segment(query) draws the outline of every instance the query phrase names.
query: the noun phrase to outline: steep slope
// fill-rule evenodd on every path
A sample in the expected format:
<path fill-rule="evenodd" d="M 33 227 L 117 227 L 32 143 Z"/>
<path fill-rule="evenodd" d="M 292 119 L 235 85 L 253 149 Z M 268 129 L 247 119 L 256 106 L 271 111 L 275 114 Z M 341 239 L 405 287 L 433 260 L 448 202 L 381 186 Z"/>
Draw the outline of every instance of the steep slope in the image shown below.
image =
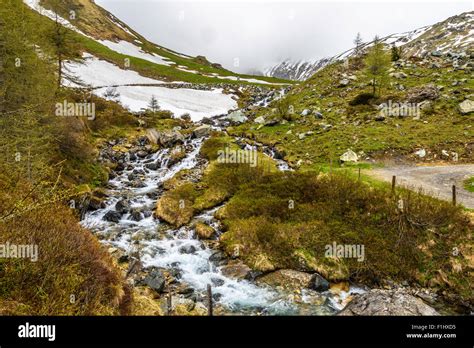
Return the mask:
<path fill-rule="evenodd" d="M 465 14 L 455 18 L 451 18 L 437 25 L 412 33 L 412 40 L 404 46 L 401 60 L 392 62 L 380 96 L 371 96 L 372 86 L 363 61 L 348 56 L 347 64 L 337 60 L 318 70 L 312 77 L 291 89 L 281 101 L 271 103 L 268 107 L 251 110 L 254 124 L 242 125 L 234 130 L 236 135 L 244 133 L 262 143 L 276 146 L 281 154 L 294 165 L 314 169 L 331 161 L 335 162 L 349 149 L 355 152 L 359 159 L 371 163 L 390 161 L 405 163 L 421 162 L 472 163 L 474 159 L 474 137 L 472 123 L 474 92 L 473 72 L 474 68 L 474 43 L 471 29 L 466 28 L 449 31 L 445 28 L 452 26 L 453 21 L 463 23 L 463 18 L 472 24 L 472 14 Z M 406 35 L 392 36 L 389 42 L 401 45 L 407 40 Z M 385 110 L 398 110 L 409 107 L 413 109 L 403 114 L 391 114 Z M 286 109 L 291 111 L 282 113 Z"/>
<path fill-rule="evenodd" d="M 449 51 L 454 51 L 465 48 L 474 41 L 474 12 L 467 12 L 447 19 L 431 26 L 422 27 L 411 31 L 389 35 L 381 38 L 381 41 L 388 45 L 402 46 L 406 54 L 417 56 L 423 56 L 433 51 L 439 51 L 445 53 Z M 294 62 L 290 60 L 286 60 L 272 67 L 267 68 L 264 73 L 265 76 L 289 79 L 299 81 L 303 81 L 309 78 L 320 69 L 331 63 L 354 55 L 355 47 L 334 56 L 316 60 Z M 371 46 L 373 42 L 371 41 L 362 44 L 361 49 L 363 50 Z"/>
<path fill-rule="evenodd" d="M 25 4 L 48 20 L 56 21 L 70 30 L 80 47 L 84 59 L 83 63 L 65 62 L 66 75 L 63 82 L 66 86 L 93 89 L 94 94 L 104 96 L 109 87 L 114 87 L 119 102 L 133 111 L 140 111 L 145 108 L 152 97 L 156 97 L 161 108 L 174 112 L 176 117 L 187 113 L 195 120 L 225 113 L 229 110 L 237 108 L 237 95 L 242 93 L 240 86 L 252 87 L 258 84 L 262 87 L 277 88 L 289 82 L 272 78 L 236 74 L 223 68 L 218 64 L 212 63 L 202 56 L 192 57 L 178 53 L 150 42 L 106 10 L 96 5 L 93 0 L 24 0 Z"/>

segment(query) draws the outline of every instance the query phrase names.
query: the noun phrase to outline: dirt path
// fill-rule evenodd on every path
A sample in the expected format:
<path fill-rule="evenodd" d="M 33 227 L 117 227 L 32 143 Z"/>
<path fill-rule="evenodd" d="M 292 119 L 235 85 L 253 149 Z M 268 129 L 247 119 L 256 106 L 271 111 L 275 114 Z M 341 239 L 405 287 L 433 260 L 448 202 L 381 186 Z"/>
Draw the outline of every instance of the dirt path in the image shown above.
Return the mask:
<path fill-rule="evenodd" d="M 474 209 L 474 193 L 465 190 L 463 186 L 463 181 L 468 178 L 474 175 L 474 164 L 468 164 L 466 165 L 430 166 L 400 166 L 388 167 L 367 171 L 367 174 L 379 179 L 387 181 L 391 181 L 394 174 L 397 178 L 397 184 L 416 191 L 420 189 L 426 194 L 442 199 L 452 201 L 452 185 L 456 185 L 457 195 L 457 202 L 468 208 Z"/>

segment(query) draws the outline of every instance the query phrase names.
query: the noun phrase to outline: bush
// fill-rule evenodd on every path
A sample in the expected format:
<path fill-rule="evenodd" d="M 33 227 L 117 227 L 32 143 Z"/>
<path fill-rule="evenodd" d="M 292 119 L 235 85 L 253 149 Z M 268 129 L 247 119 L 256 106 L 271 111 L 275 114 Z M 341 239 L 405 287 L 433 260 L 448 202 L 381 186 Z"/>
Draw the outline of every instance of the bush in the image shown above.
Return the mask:
<path fill-rule="evenodd" d="M 427 280 L 437 276 L 440 269 L 445 270 L 450 280 L 441 285 L 461 294 L 469 296 L 467 273 L 453 271 L 451 263 L 455 261 L 451 256 L 453 248 L 465 243 L 473 227 L 460 208 L 430 197 L 401 190 L 394 196 L 389 187 L 373 188 L 365 183 L 337 174 L 331 176 L 295 173 L 272 173 L 259 180 L 249 180 L 247 185 L 242 185 L 219 214 L 227 229 L 221 240 L 227 251 L 231 254 L 236 245 L 240 246 L 241 256 L 250 266 L 261 270 L 258 255 L 263 255 L 274 268 L 288 268 L 326 272 L 328 277 L 340 277 L 344 272 L 337 273 L 340 267 L 347 268 L 347 278 L 359 281 L 376 283 L 382 279 L 388 279 L 415 281 L 427 286 Z M 355 259 L 345 259 L 329 268 L 324 252 L 325 246 L 334 242 L 338 244 L 365 245 L 365 262 L 359 262 Z M 402 212 L 397 208 L 399 199 L 403 199 L 405 208 Z M 429 251 L 422 249 L 426 243 L 432 245 Z M 290 209 L 290 200 L 295 207 Z"/>
<path fill-rule="evenodd" d="M 362 105 L 370 105 L 371 103 L 375 98 L 375 97 L 372 93 L 368 93 L 366 92 L 364 93 L 358 94 L 356 97 L 349 102 L 349 105 L 353 106 Z"/>
<path fill-rule="evenodd" d="M 26 259 L 0 259 L 0 266 L 0 313 L 9 314 L 50 315 L 108 315 L 128 313 L 127 303 L 130 299 L 119 272 L 113 265 L 108 254 L 90 232 L 80 227 L 70 209 L 58 204 L 54 204 L 41 209 L 35 210 L 0 224 L 0 241 L 18 244 L 38 244 L 39 258 L 37 262 Z"/>

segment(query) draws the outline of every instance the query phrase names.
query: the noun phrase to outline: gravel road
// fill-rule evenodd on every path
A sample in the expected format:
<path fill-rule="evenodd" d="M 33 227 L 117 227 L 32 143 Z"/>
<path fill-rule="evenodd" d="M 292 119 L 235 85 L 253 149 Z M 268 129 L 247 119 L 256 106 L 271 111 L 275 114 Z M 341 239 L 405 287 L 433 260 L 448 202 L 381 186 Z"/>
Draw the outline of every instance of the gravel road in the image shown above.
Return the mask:
<path fill-rule="evenodd" d="M 474 193 L 468 191 L 464 189 L 463 181 L 468 178 L 474 176 L 474 164 L 469 164 L 465 165 L 431 166 L 398 166 L 381 168 L 368 171 L 367 174 L 386 181 L 391 181 L 394 174 L 397 178 L 397 184 L 417 191 L 421 188 L 424 193 L 438 198 L 451 201 L 452 199 L 452 185 L 456 185 L 457 197 L 457 202 L 470 209 L 474 209 Z"/>

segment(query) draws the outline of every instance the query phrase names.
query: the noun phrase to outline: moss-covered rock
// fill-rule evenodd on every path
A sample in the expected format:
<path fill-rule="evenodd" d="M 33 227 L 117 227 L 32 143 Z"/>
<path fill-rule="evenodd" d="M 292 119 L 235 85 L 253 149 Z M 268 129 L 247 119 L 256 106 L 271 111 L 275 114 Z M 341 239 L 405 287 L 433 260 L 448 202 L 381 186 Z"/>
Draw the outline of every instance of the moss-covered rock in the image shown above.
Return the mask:
<path fill-rule="evenodd" d="M 195 230 L 197 235 L 199 239 L 210 239 L 215 233 L 215 232 L 214 228 L 202 222 L 197 222 L 195 226 Z"/>

